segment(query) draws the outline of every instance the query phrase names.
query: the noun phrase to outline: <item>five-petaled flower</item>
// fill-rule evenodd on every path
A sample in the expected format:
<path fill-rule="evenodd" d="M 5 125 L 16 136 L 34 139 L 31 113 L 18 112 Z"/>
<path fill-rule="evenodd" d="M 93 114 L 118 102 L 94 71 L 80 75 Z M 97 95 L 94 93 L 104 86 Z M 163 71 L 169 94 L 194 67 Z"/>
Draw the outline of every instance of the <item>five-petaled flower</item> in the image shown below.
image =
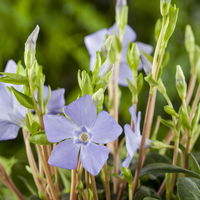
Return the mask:
<path fill-rule="evenodd" d="M 136 114 L 136 106 L 135 104 L 129 108 L 129 111 L 134 124 L 134 128 L 132 129 L 130 125 L 126 124 L 124 127 L 126 143 L 126 147 L 128 152 L 128 154 L 126 158 L 122 164 L 122 166 L 128 168 L 134 155 L 136 152 L 140 147 L 142 137 L 140 132 L 140 128 L 141 112 L 139 111 L 137 116 Z M 150 142 L 150 140 L 146 141 L 146 146 L 148 146 Z"/>
<path fill-rule="evenodd" d="M 24 122 L 26 114 L 26 108 L 21 105 L 16 99 L 13 93 L 12 93 L 8 90 L 7 86 L 11 86 L 16 87 L 14 88 L 22 92 L 23 86 L 21 85 L 13 85 L 5 83 L 0 83 L 0 137 L 0 141 L 2 140 L 6 140 L 15 139 L 17 136 L 20 127 L 22 127 L 25 125 Z M 65 103 L 64 96 L 65 89 L 58 89 L 53 91 L 52 90 L 51 96 L 47 105 L 47 113 L 50 114 L 54 114 L 61 113 Z M 9 60 L 6 66 L 5 71 L 5 72 L 12 73 L 16 73 L 17 69 L 17 65 L 16 64 L 13 60 Z M 44 87 L 44 97 L 46 100 L 48 93 L 48 87 Z"/>
<path fill-rule="evenodd" d="M 122 43 L 122 51 L 120 67 L 119 80 L 119 84 L 123 86 L 128 86 L 127 81 L 127 77 L 132 82 L 133 78 L 131 70 L 128 65 L 126 57 L 127 50 L 129 43 L 135 41 L 136 39 L 136 34 L 134 30 L 128 25 L 126 25 L 123 42 Z M 102 29 L 96 32 L 85 37 L 84 41 L 90 56 L 90 68 L 93 69 L 96 57 L 96 51 L 100 50 L 106 38 L 107 33 L 108 34 L 112 34 L 117 32 L 117 27 L 114 23 L 114 25 L 108 29 Z M 152 46 L 149 45 L 141 42 L 136 42 L 137 45 L 140 51 L 143 51 L 148 54 L 151 54 L 153 50 Z M 109 66 L 106 61 L 101 69 L 100 74 L 100 75 L 104 73 L 109 67 Z M 139 69 L 142 69 L 143 65 L 141 61 L 140 64 Z"/>
<path fill-rule="evenodd" d="M 45 129 L 48 140 L 53 143 L 61 142 L 55 146 L 51 154 L 48 162 L 51 165 L 67 169 L 75 169 L 77 166 L 79 154 L 80 156 L 80 160 L 84 168 L 90 173 L 95 176 L 99 173 L 102 167 L 108 158 L 109 151 L 108 148 L 103 145 L 107 143 L 112 142 L 118 138 L 122 131 L 122 128 L 118 124 L 107 112 L 103 111 L 96 115 L 96 107 L 90 95 L 86 95 L 76 100 L 64 108 L 64 112 L 70 118 L 60 115 L 47 115 L 44 117 Z"/>

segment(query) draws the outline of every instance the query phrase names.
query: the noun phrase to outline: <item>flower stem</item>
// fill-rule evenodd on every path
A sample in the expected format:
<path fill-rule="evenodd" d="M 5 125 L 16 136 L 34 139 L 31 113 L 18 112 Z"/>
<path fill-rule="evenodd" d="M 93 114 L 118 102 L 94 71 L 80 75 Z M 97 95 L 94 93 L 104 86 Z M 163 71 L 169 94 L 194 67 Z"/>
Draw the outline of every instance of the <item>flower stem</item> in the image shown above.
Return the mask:
<path fill-rule="evenodd" d="M 149 137 L 151 129 L 153 119 L 155 104 L 156 101 L 157 87 L 152 87 L 154 88 L 150 88 L 150 90 L 147 105 L 145 116 L 144 125 L 142 135 L 141 145 L 140 147 L 139 156 L 135 173 L 134 179 L 133 190 L 133 194 L 135 195 L 137 188 L 139 180 L 139 175 L 146 155 L 145 152 L 145 143 L 146 141 Z M 169 22 L 169 18 L 163 17 L 162 26 L 158 40 L 155 51 L 153 60 L 152 69 L 152 74 L 153 78 L 157 81 L 160 70 L 164 55 L 166 46 L 167 46 L 167 41 L 165 41 L 165 33 L 167 29 Z"/>
<path fill-rule="evenodd" d="M 139 175 L 145 158 L 145 143 L 147 138 L 149 138 L 150 131 L 152 123 L 154 111 L 156 96 L 156 88 L 154 88 L 154 90 L 153 95 L 151 92 L 149 95 L 146 112 L 144 123 L 144 126 L 142 136 L 141 144 L 140 148 L 138 161 L 137 163 L 137 167 L 135 172 L 133 188 L 133 193 L 134 195 L 137 189 L 139 179 Z"/>
<path fill-rule="evenodd" d="M 93 177 L 90 173 L 90 177 L 93 191 L 94 199 L 94 200 L 98 200 L 98 194 L 96 186 L 96 182 L 94 176 Z"/>
<path fill-rule="evenodd" d="M 118 85 L 119 75 L 120 57 L 120 55 L 119 55 L 117 60 L 114 66 L 114 70 L 113 74 L 114 78 L 113 82 L 111 83 L 111 87 L 110 96 L 112 103 L 113 101 L 113 106 L 111 112 L 112 115 L 115 120 L 118 121 L 118 116 L 119 98 L 119 89 Z M 116 173 L 116 175 L 119 171 L 119 158 L 118 143 L 118 139 L 113 142 L 113 146 L 114 154 L 113 153 L 114 161 L 114 173 Z M 118 184 L 118 180 L 114 176 L 113 181 L 114 192 L 116 195 Z"/>
<path fill-rule="evenodd" d="M 191 97 L 192 97 L 195 86 L 196 80 L 197 78 L 196 73 L 193 73 L 191 76 L 188 87 L 186 99 L 186 104 L 188 105 L 190 103 Z"/>
<path fill-rule="evenodd" d="M 25 146 L 27 156 L 29 164 L 31 168 L 34 181 L 38 190 L 40 194 L 44 194 L 45 190 L 44 186 L 43 185 L 39 179 L 38 177 L 39 173 L 34 157 L 32 151 L 30 144 L 28 140 L 28 136 L 29 136 L 28 132 L 23 129 L 23 134 Z"/>
<path fill-rule="evenodd" d="M 13 190 L 13 193 L 17 196 L 19 200 L 25 200 L 24 196 L 23 196 L 15 185 L 10 177 L 1 163 L 0 164 L 0 179 L 12 192 Z"/>
<path fill-rule="evenodd" d="M 41 157 L 43 165 L 44 172 L 48 182 L 51 193 L 52 198 L 53 200 L 57 200 L 57 198 L 58 200 L 57 195 L 55 191 L 54 184 L 53 184 L 50 170 L 47 159 L 47 150 L 44 146 L 40 145 L 39 146 L 39 153 Z"/>
<path fill-rule="evenodd" d="M 70 196 L 70 200 L 76 200 L 76 170 L 74 169 L 72 170 L 71 171 L 71 183 Z"/>
<path fill-rule="evenodd" d="M 106 200 L 110 200 L 111 198 L 110 199 L 111 194 L 110 196 L 110 190 L 109 177 L 107 163 L 106 163 L 103 168 L 104 175 L 105 181 L 105 186 Z"/>

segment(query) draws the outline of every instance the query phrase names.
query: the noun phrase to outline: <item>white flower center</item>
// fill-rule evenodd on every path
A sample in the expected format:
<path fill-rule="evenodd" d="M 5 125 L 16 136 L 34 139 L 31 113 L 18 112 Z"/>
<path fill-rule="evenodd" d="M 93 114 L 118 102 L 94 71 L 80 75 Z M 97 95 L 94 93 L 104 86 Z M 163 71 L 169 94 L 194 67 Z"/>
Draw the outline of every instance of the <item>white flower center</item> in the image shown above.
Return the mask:
<path fill-rule="evenodd" d="M 89 140 L 89 136 L 87 132 L 82 132 L 79 136 L 79 140 L 82 142 L 88 142 Z"/>

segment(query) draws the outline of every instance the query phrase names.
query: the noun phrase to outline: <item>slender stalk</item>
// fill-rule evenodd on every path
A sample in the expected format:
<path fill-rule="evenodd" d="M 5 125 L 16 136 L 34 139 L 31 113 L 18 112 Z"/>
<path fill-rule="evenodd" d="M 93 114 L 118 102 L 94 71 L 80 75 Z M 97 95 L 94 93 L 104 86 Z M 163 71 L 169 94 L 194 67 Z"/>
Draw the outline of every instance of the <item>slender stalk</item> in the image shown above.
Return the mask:
<path fill-rule="evenodd" d="M 133 188 L 132 184 L 128 184 L 129 198 L 129 200 L 133 200 L 133 195 L 132 186 Z"/>
<path fill-rule="evenodd" d="M 173 156 L 173 160 L 172 164 L 175 165 L 176 165 L 178 157 L 179 146 L 180 136 L 180 130 L 177 130 L 176 132 L 175 141 L 174 152 Z M 173 174 L 172 176 L 171 183 L 170 192 L 173 192 L 174 187 L 175 183 L 176 174 Z"/>
<path fill-rule="evenodd" d="M 126 188 L 127 183 L 124 181 L 122 181 L 119 186 L 119 189 L 117 195 L 117 199 L 115 200 L 121 200 L 124 192 Z"/>
<path fill-rule="evenodd" d="M 70 200 L 76 200 L 76 170 L 74 169 L 75 170 L 71 170 L 71 183 L 70 196 Z"/>
<path fill-rule="evenodd" d="M 199 84 L 196 92 L 195 97 L 193 101 L 191 110 L 190 114 L 190 118 L 192 118 L 194 113 L 195 113 L 195 110 L 198 103 L 200 99 L 200 84 Z"/>
<path fill-rule="evenodd" d="M 112 89 L 111 94 L 112 92 L 112 97 L 113 107 L 111 113 L 113 117 L 117 122 L 118 120 L 118 116 L 119 98 L 119 89 L 118 85 L 119 75 L 120 55 L 119 55 L 118 59 L 115 64 L 114 69 L 113 75 L 114 77 L 113 83 L 111 83 L 112 85 Z M 118 139 L 113 142 L 114 155 L 113 153 L 114 161 L 114 173 L 116 173 L 116 175 L 119 171 L 119 158 L 118 143 Z M 114 192 L 116 195 L 118 185 L 118 181 L 117 178 L 113 177 L 113 186 Z"/>
<path fill-rule="evenodd" d="M 49 159 L 46 156 L 47 152 L 46 148 L 44 146 L 40 145 L 39 146 L 39 153 L 42 159 L 43 167 L 45 173 L 46 179 L 47 177 L 47 182 L 48 182 L 51 193 L 52 198 L 53 200 L 57 200 L 58 199 L 57 196 L 52 180 L 51 174 L 47 159 Z"/>
<path fill-rule="evenodd" d="M 188 135 L 187 142 L 185 150 L 185 159 L 184 166 L 187 170 L 188 168 L 188 162 L 190 150 L 191 143 L 191 139 L 192 139 L 190 135 L 190 132 Z"/>
<path fill-rule="evenodd" d="M 111 197 L 110 190 L 109 177 L 107 163 L 106 163 L 103 168 L 104 175 L 105 181 L 105 186 L 106 200 L 111 200 L 110 195 Z"/>
<path fill-rule="evenodd" d="M 98 200 L 98 194 L 96 186 L 96 182 L 94 176 L 93 177 L 90 173 L 90 177 L 93 191 L 94 196 L 94 200 Z"/>
<path fill-rule="evenodd" d="M 89 184 L 89 174 L 85 169 L 85 180 L 87 193 L 87 199 L 90 199 Z"/>
<path fill-rule="evenodd" d="M 6 171 L 2 164 L 0 162 L 0 181 L 2 181 L 13 193 L 17 196 L 19 200 L 25 200 L 25 198 L 21 193 L 13 182 L 11 178 Z"/>
<path fill-rule="evenodd" d="M 196 82 L 197 77 L 195 72 L 195 75 L 194 72 L 191 76 L 188 87 L 186 99 L 186 104 L 188 105 L 190 103 L 191 97 L 192 97 Z"/>
<path fill-rule="evenodd" d="M 153 118 L 155 105 L 157 90 L 156 86 L 152 88 L 150 88 L 150 90 L 147 105 L 145 116 L 144 125 L 142 135 L 142 139 L 140 147 L 139 156 L 135 173 L 134 179 L 133 190 L 133 194 L 135 195 L 137 188 L 139 180 L 139 175 L 146 155 L 145 152 L 145 143 L 146 141 L 149 137 L 151 129 Z M 156 47 L 153 60 L 152 69 L 152 75 L 155 80 L 157 80 L 164 55 L 166 46 L 167 46 L 165 39 L 164 40 L 165 33 L 169 23 L 169 18 L 163 17 L 162 27 L 161 30 Z"/>
<path fill-rule="evenodd" d="M 137 164 L 137 167 L 135 172 L 133 188 L 133 193 L 134 195 L 137 189 L 139 179 L 139 175 L 145 158 L 145 143 L 147 138 L 149 138 L 151 126 L 152 124 L 153 117 L 155 105 L 156 95 L 156 88 L 154 88 L 154 90 L 153 95 L 151 92 L 149 95 L 145 117 L 143 130 L 142 135 L 141 145 L 140 147 L 139 156 Z"/>
<path fill-rule="evenodd" d="M 45 188 L 44 188 L 42 183 L 41 182 L 38 177 L 39 172 L 34 158 L 30 144 L 28 140 L 28 132 L 23 129 L 23 134 L 25 146 L 27 156 L 29 164 L 31 168 L 34 181 L 39 192 L 39 193 L 44 194 L 45 192 Z"/>

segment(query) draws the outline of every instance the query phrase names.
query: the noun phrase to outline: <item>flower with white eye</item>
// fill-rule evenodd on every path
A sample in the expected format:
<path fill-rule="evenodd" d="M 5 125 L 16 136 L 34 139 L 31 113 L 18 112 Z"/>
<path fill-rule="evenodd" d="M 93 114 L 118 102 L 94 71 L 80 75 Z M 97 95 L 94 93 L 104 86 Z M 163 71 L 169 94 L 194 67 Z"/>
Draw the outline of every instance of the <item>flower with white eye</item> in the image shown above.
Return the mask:
<path fill-rule="evenodd" d="M 93 101 L 91 96 L 86 95 L 76 100 L 64 108 L 64 111 L 67 117 L 60 115 L 46 115 L 44 118 L 45 129 L 48 140 L 53 143 L 60 142 L 54 148 L 51 154 L 48 162 L 51 165 L 67 169 L 75 169 L 77 165 L 79 156 L 82 164 L 85 169 L 94 176 L 98 174 L 108 158 L 109 151 L 108 148 L 103 145 L 112 142 L 118 138 L 122 131 L 122 129 L 119 125 L 107 112 L 103 111 L 96 115 L 96 107 Z"/>

